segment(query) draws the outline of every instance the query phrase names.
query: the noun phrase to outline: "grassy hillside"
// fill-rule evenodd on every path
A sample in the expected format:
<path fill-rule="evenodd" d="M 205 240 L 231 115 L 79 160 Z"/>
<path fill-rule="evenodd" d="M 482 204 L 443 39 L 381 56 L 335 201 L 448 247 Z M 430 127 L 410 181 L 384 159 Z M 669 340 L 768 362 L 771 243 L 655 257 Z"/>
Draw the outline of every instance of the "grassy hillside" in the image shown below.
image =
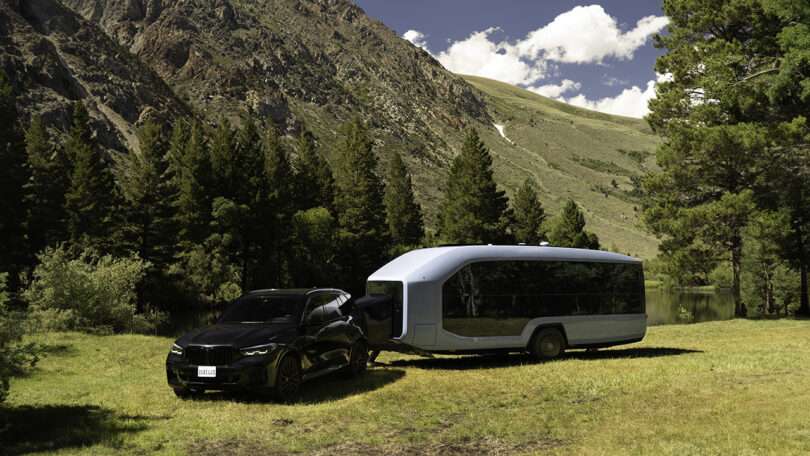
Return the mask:
<path fill-rule="evenodd" d="M 504 126 L 505 140 L 492 125 L 485 132 L 485 140 L 496 156 L 496 177 L 500 184 L 512 191 L 529 175 L 539 183 L 543 204 L 555 214 L 567 198 L 572 197 L 585 208 L 589 227 L 598 234 L 604 247 L 617 246 L 621 251 L 648 259 L 656 254 L 657 241 L 640 227 L 637 209 L 638 203 L 631 193 L 631 176 L 640 175 L 655 165 L 654 153 L 658 140 L 643 120 L 604 114 L 574 107 L 504 83 L 477 77 L 465 76 L 466 80 L 483 93 L 494 122 Z M 611 184 L 615 180 L 617 187 Z"/>
<path fill-rule="evenodd" d="M 70 333 L 37 337 L 50 351 L 33 373 L 13 381 L 9 403 L 0 410 L 0 418 L 11 426 L 0 434 L 0 448 L 11 454 L 30 452 L 66 454 L 290 454 L 583 454 L 808 454 L 810 450 L 810 412 L 804 404 L 810 403 L 810 321 L 738 321 L 652 327 L 643 343 L 593 353 L 573 352 L 558 361 L 538 364 L 525 357 L 442 357 L 430 360 L 399 355 L 382 355 L 385 366 L 373 368 L 362 380 L 322 379 L 307 385 L 304 402 L 287 406 L 235 396 L 210 394 L 203 400 L 183 401 L 175 398 L 165 383 L 164 361 L 171 339 L 140 336 L 92 336 Z"/>

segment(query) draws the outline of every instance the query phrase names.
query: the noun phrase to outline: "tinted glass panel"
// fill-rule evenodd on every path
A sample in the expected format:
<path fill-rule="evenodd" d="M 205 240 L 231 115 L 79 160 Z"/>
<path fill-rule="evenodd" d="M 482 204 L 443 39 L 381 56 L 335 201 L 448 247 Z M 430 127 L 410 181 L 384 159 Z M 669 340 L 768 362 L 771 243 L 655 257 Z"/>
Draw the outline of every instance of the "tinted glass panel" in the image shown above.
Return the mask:
<path fill-rule="evenodd" d="M 223 314 L 219 321 L 220 323 L 239 322 L 267 322 L 277 320 L 291 320 L 297 322 L 301 318 L 304 302 L 304 298 L 300 296 L 268 295 L 250 295 L 237 299 Z"/>
<path fill-rule="evenodd" d="M 533 318 L 549 316 L 638 313 L 644 313 L 642 266 L 636 264 L 524 261 L 496 261 L 474 263 L 466 266 L 445 282 L 443 289 L 443 323 L 446 330 L 465 336 L 500 336 L 519 335 L 528 321 Z"/>
<path fill-rule="evenodd" d="M 378 296 L 383 295 L 392 297 L 391 322 L 391 337 L 400 337 L 402 333 L 403 319 L 403 286 L 402 282 L 394 281 L 369 281 L 367 284 L 367 294 L 371 296 Z"/>

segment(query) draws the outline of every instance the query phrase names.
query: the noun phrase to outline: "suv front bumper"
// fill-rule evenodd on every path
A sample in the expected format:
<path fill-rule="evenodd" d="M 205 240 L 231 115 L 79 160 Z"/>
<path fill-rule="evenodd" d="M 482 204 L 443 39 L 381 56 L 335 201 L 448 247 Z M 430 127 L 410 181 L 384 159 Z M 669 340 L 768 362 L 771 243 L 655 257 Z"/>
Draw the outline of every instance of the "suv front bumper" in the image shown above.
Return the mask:
<path fill-rule="evenodd" d="M 197 375 L 199 366 L 188 362 L 182 355 L 169 354 L 166 361 L 166 372 L 168 384 L 173 388 L 190 388 L 212 390 L 255 390 L 269 388 L 275 384 L 275 369 L 281 350 L 276 350 L 266 355 L 262 356 L 244 357 L 226 366 L 216 366 L 216 377 L 201 377 Z"/>

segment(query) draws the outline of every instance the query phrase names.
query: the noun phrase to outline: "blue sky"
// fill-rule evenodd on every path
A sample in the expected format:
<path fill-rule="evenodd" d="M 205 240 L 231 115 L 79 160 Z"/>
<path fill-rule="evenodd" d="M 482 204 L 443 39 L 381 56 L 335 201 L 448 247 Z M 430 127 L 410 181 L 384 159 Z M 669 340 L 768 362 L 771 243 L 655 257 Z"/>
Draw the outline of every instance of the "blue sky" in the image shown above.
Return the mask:
<path fill-rule="evenodd" d="M 666 30 L 667 19 L 663 15 L 660 0 L 582 2 L 558 0 L 415 0 L 401 1 L 379 0 L 355 0 L 369 15 L 378 19 L 415 44 L 425 48 L 447 68 L 458 73 L 477 74 L 517 85 L 572 104 L 611 113 L 640 117 L 646 114 L 646 102 L 654 96 L 654 86 L 658 77 L 654 71 L 655 58 L 663 52 L 652 47 L 652 35 Z"/>

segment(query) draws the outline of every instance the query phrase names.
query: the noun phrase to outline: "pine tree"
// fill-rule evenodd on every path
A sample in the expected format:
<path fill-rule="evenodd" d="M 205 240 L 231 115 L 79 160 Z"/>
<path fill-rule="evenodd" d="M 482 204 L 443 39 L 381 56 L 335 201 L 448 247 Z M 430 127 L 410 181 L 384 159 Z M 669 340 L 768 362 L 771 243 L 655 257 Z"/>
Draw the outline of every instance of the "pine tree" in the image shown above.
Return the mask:
<path fill-rule="evenodd" d="M 518 242 L 529 244 L 538 244 L 545 238 L 545 234 L 543 224 L 546 218 L 544 208 L 539 200 L 538 195 L 531 180 L 527 178 L 515 194 L 512 202 L 514 215 L 514 223 L 512 229 L 513 234 Z"/>
<path fill-rule="evenodd" d="M 297 157 L 296 165 L 297 169 L 296 177 L 297 183 L 298 206 L 303 209 L 322 207 L 334 210 L 334 201 L 335 185 L 332 171 L 327 162 L 321 156 L 312 133 L 303 130 L 296 142 L 295 149 Z"/>
<path fill-rule="evenodd" d="M 24 232 L 25 208 L 23 202 L 23 186 L 27 180 L 27 170 L 25 166 L 25 148 L 23 136 L 19 128 L 19 121 L 16 106 L 16 97 L 6 74 L 0 70 L 0 245 L 0 273 L 9 271 L 9 289 L 16 290 L 18 273 L 23 267 L 26 255 Z"/>
<path fill-rule="evenodd" d="M 440 237 L 447 243 L 480 244 L 510 242 L 510 237 L 507 230 L 510 223 L 511 215 L 505 191 L 498 190 L 493 177 L 492 158 L 488 149 L 479 138 L 477 131 L 470 129 L 465 138 L 461 152 L 452 162 L 443 201 L 440 207 Z"/>
<path fill-rule="evenodd" d="M 401 250 L 407 247 L 413 247 L 419 245 L 424 235 L 423 219 L 421 208 L 414 198 L 411 177 L 399 153 L 395 152 L 388 166 L 384 198 L 384 202 L 386 210 L 386 219 L 392 243 Z"/>
<path fill-rule="evenodd" d="M 557 247 L 569 247 L 574 248 L 597 249 L 600 247 L 598 237 L 594 234 L 584 230 L 586 223 L 584 215 L 580 210 L 575 201 L 569 199 L 550 229 L 548 234 L 551 244 Z"/>
<path fill-rule="evenodd" d="M 295 209 L 294 204 L 295 182 L 287 150 L 274 128 L 269 127 L 263 142 L 264 156 L 264 170 L 267 183 L 266 204 L 262 224 L 266 234 L 264 245 L 265 256 L 266 260 L 262 268 L 265 284 L 279 286 L 289 281 L 285 272 L 289 269 L 291 247 L 289 241 L 291 234 L 291 222 Z"/>
<path fill-rule="evenodd" d="M 29 250 L 31 255 L 41 252 L 46 246 L 53 246 L 67 239 L 66 216 L 64 206 L 66 193 L 71 172 L 69 163 L 63 151 L 51 144 L 46 130 L 40 117 L 34 117 L 26 133 L 26 143 L 27 163 L 30 173 L 29 179 L 25 186 L 25 204 L 27 208 L 26 223 Z"/>
<path fill-rule="evenodd" d="M 266 157 L 262 136 L 252 117 L 244 119 L 242 127 L 236 135 L 235 154 L 232 160 L 236 161 L 237 171 L 241 177 L 240 185 L 234 195 L 234 201 L 241 207 L 246 208 L 239 221 L 240 243 L 241 251 L 237 261 L 241 269 L 242 288 L 246 289 L 260 287 L 277 286 L 279 281 L 271 282 L 266 273 L 267 258 L 274 255 L 271 244 L 272 237 L 268 234 L 275 231 L 275 215 L 271 209 L 269 197 L 271 190 L 265 165 Z"/>
<path fill-rule="evenodd" d="M 780 168 L 787 177 L 795 170 L 788 170 L 791 156 L 807 148 L 808 127 L 806 117 L 810 104 L 810 92 L 807 88 L 810 5 L 805 2 L 774 0 L 713 1 L 671 0 L 664 3 L 665 14 L 670 20 L 667 33 L 656 38 L 656 46 L 667 50 L 656 62 L 656 72 L 671 75 L 669 81 L 658 84 L 656 98 L 650 102 L 649 124 L 663 138 L 656 155 L 661 170 L 644 179 L 646 197 L 644 219 L 651 232 L 663 238 L 662 247 L 704 250 L 704 246 L 716 252 L 713 262 L 730 261 L 733 277 L 732 290 L 736 316 L 746 316 L 746 308 L 741 298 L 741 266 L 743 262 L 744 240 L 743 233 L 757 204 L 762 209 L 775 210 L 781 198 L 761 198 L 769 186 L 775 195 L 784 192 L 783 179 L 764 179 L 763 175 Z M 675 250 L 661 252 L 675 258 L 682 257 Z M 799 266 L 810 261 L 809 248 Z M 704 262 L 687 262 L 700 265 Z"/>
<path fill-rule="evenodd" d="M 172 202 L 176 196 L 171 181 L 171 177 L 167 160 L 167 144 L 161 136 L 160 128 L 155 123 L 147 122 L 138 132 L 140 152 L 131 151 L 123 161 L 120 174 L 120 183 L 123 195 L 126 200 L 129 219 L 129 230 L 133 238 L 135 248 L 141 258 L 148 261 L 156 268 L 163 269 L 169 265 L 175 254 L 176 232 L 174 227 Z"/>
<path fill-rule="evenodd" d="M 236 152 L 236 135 L 237 131 L 233 129 L 229 121 L 227 119 L 220 121 L 217 128 L 213 133 L 211 138 L 209 155 L 210 157 L 212 184 L 208 189 L 211 193 L 217 196 L 233 199 L 238 190 L 241 185 L 241 180 L 242 176 L 239 175 L 239 165 L 238 160 L 234 160 Z"/>
<path fill-rule="evenodd" d="M 73 124 L 66 146 L 67 155 L 72 159 L 72 171 L 69 188 L 65 197 L 69 237 L 72 245 L 78 248 L 92 248 L 103 253 L 111 252 L 116 243 L 114 239 L 117 214 L 117 189 L 107 160 L 99 146 L 89 135 L 89 116 L 82 102 L 77 102 L 74 107 Z"/>
<path fill-rule="evenodd" d="M 385 218 L 383 199 L 384 188 L 383 183 L 377 173 L 377 162 L 367 128 L 358 117 L 342 126 L 339 132 L 340 136 L 336 148 L 337 166 L 335 170 L 336 178 L 336 194 L 335 203 L 338 215 L 339 239 L 341 253 L 340 258 L 345 282 L 349 285 L 349 291 L 354 294 L 362 294 L 366 277 L 383 264 L 389 240 Z"/>
<path fill-rule="evenodd" d="M 211 216 L 211 204 L 213 199 L 209 191 L 211 179 L 211 167 L 208 150 L 204 135 L 203 127 L 197 122 L 189 127 L 183 120 L 175 123 L 169 147 L 169 166 L 176 195 L 173 203 L 176 225 L 179 231 L 179 242 L 182 252 L 187 252 L 206 238 L 208 234 L 208 227 Z"/>

